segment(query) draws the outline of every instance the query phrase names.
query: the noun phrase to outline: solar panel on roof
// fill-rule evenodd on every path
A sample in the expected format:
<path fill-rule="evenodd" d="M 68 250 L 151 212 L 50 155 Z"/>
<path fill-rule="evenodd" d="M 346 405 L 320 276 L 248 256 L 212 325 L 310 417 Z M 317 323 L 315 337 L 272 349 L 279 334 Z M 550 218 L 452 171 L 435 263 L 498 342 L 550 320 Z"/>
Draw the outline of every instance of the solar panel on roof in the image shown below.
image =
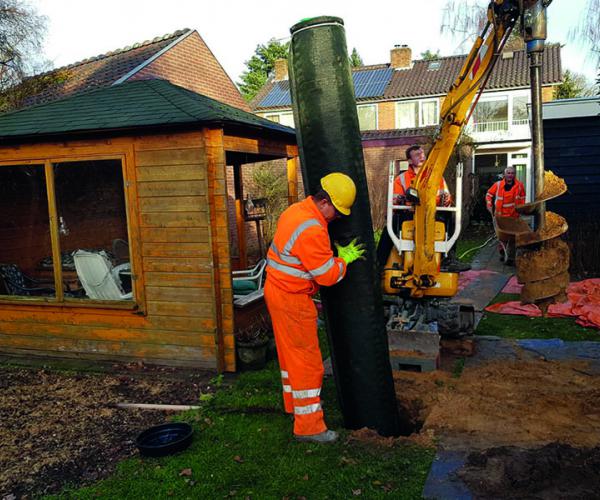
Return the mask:
<path fill-rule="evenodd" d="M 381 69 L 358 71 L 353 73 L 353 78 L 356 98 L 363 98 L 374 97 L 383 95 L 385 89 L 391 78 L 393 71 L 390 67 Z"/>
<path fill-rule="evenodd" d="M 386 87 L 390 80 L 393 72 L 392 68 L 382 68 L 384 69 L 367 70 L 357 71 L 353 73 L 353 80 L 355 91 L 356 99 L 382 96 Z M 284 107 L 291 106 L 291 99 L 288 80 L 275 82 L 271 90 L 260 102 L 257 107 L 259 108 L 276 107 Z"/>
<path fill-rule="evenodd" d="M 289 81 L 287 80 L 275 82 L 271 90 L 263 99 L 259 104 L 258 107 L 268 107 L 287 106 L 291 106 L 291 98 L 289 88 Z"/>

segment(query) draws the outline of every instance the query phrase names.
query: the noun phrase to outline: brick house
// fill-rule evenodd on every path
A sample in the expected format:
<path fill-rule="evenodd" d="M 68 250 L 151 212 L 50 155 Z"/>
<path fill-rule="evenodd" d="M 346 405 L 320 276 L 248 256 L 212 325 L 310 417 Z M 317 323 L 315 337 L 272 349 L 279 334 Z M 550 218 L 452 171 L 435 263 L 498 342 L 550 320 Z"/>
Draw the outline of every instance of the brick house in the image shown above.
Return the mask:
<path fill-rule="evenodd" d="M 466 55 L 443 57 L 432 60 L 413 60 L 410 47 L 403 45 L 392 48 L 389 63 L 352 68 L 359 122 L 362 134 L 365 163 L 372 193 L 381 193 L 386 180 L 389 162 L 395 160 L 406 166 L 404 151 L 413 143 L 427 144 L 435 131 L 444 97 L 465 62 Z M 466 184 L 463 199 L 468 203 L 482 198 L 478 186 L 482 189 L 508 165 L 516 166 L 518 177 L 526 183 L 528 199 L 532 196 L 531 149 L 531 137 L 528 118 L 529 88 L 529 69 L 526 51 L 522 50 L 504 50 L 497 63 L 465 132 L 472 138 L 474 147 L 462 160 L 472 182 Z M 294 126 L 286 61 L 279 61 L 271 78 L 251 103 L 253 111 L 258 115 L 289 126 Z M 562 82 L 560 44 L 551 44 L 546 47 L 543 59 L 542 78 L 542 98 L 545 103 L 554 98 L 556 86 Z M 382 223 L 378 207 L 373 214 L 375 223 Z M 371 199 L 372 207 L 381 205 L 381 200 Z M 448 169 L 446 176 L 451 183 L 452 172 Z"/>

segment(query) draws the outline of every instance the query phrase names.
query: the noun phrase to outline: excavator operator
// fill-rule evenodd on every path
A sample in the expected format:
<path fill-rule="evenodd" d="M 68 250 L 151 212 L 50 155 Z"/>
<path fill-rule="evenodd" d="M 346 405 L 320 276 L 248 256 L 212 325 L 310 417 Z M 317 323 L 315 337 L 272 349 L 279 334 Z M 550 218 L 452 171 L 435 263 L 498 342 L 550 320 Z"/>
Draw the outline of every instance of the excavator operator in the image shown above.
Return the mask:
<path fill-rule="evenodd" d="M 411 206 L 411 201 L 406 197 L 407 189 L 411 186 L 421 167 L 426 162 L 426 155 L 421 145 L 412 145 L 406 151 L 406 157 L 408 161 L 408 169 L 396 177 L 394 184 L 394 205 L 402 205 Z M 377 262 L 382 270 L 393 247 L 393 242 L 384 228 L 377 249 Z M 449 272 L 458 272 L 470 269 L 469 264 L 463 264 L 455 258 L 455 247 L 453 247 L 441 265 Z M 436 206 L 452 206 L 452 197 L 445 181 L 442 177 L 436 197 Z M 403 210 L 394 215 L 394 228 L 399 228 L 403 221 L 411 219 L 413 211 Z M 452 232 L 453 219 L 442 212 L 436 217 L 445 223 L 448 233 Z"/>
<path fill-rule="evenodd" d="M 305 199 L 288 207 L 280 217 L 273 240 L 267 256 L 267 277 L 264 292 L 265 299 L 272 321 L 282 378 L 284 407 L 286 412 L 294 415 L 294 436 L 297 440 L 324 443 L 334 442 L 338 436 L 336 432 L 327 429 L 320 400 L 321 387 L 324 371 L 317 333 L 317 311 L 311 297 L 317 292 L 319 285 L 328 286 L 334 285 L 344 278 L 347 266 L 363 256 L 365 250 L 362 244 L 356 244 L 356 238 L 346 246 L 336 245 L 338 257 L 333 254 L 327 228 L 329 223 L 341 217 L 350 215 L 356 195 L 356 188 L 352 179 L 343 173 L 331 173 L 320 179 L 321 190 Z"/>

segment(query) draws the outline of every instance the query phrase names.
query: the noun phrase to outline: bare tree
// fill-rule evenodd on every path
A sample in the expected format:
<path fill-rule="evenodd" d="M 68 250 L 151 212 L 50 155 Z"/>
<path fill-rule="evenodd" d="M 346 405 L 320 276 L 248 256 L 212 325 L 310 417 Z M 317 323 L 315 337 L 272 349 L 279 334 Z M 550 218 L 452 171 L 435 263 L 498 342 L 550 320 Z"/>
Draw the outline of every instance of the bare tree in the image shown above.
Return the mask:
<path fill-rule="evenodd" d="M 46 17 L 38 14 L 34 7 L 22 0 L 0 0 L 0 91 L 1 91 L 20 83 L 27 75 L 31 75 L 44 64 L 40 56 L 42 44 L 46 33 L 46 27 L 47 21 Z"/>
<path fill-rule="evenodd" d="M 464 50 L 464 45 L 468 43 L 472 43 L 477 36 L 482 30 L 485 25 L 487 17 L 487 3 L 475 0 L 447 0 L 443 10 L 442 24 L 440 30 L 442 34 L 450 34 L 452 37 L 460 40 L 460 48 Z"/>
<path fill-rule="evenodd" d="M 587 0 L 586 6 L 582 11 L 578 24 L 569 31 L 569 38 L 580 42 L 590 51 L 590 55 L 596 64 L 600 66 L 600 0 Z"/>

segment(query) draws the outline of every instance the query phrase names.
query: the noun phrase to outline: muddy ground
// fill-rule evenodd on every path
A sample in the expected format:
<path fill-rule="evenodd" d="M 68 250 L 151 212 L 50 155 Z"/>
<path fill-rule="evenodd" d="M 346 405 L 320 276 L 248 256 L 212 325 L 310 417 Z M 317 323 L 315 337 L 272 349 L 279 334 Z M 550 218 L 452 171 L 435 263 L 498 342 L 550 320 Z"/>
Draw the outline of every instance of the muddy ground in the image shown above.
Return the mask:
<path fill-rule="evenodd" d="M 467 465 L 460 473 L 477 498 L 553 498 L 599 498 L 600 492 L 600 374 L 589 369 L 587 362 L 555 362 L 535 360 L 497 361 L 465 368 L 459 378 L 447 369 L 429 373 L 394 372 L 396 392 L 402 413 L 408 414 L 419 432 L 418 437 L 410 436 L 411 441 L 433 441 L 444 448 L 472 451 Z"/>
<path fill-rule="evenodd" d="M 151 367 L 140 364 L 110 366 L 109 373 L 70 373 L 0 365 L 0 497 L 21 498 L 56 492 L 69 482 L 88 483 L 109 475 L 118 461 L 137 452 L 134 441 L 137 434 L 146 428 L 166 421 L 173 412 L 123 409 L 116 409 L 113 404 L 121 402 L 174 404 L 197 404 L 200 393 L 210 391 L 211 373 Z"/>

